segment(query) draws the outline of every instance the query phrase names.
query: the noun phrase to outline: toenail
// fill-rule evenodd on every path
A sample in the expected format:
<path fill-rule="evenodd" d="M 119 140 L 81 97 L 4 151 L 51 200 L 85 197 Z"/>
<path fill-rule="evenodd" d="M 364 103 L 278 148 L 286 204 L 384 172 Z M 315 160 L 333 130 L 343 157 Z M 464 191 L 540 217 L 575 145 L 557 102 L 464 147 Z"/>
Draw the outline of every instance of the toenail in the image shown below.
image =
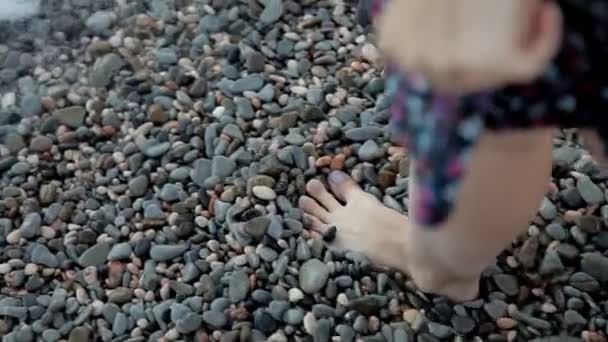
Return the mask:
<path fill-rule="evenodd" d="M 346 174 L 340 171 L 334 171 L 329 175 L 329 179 L 331 183 L 337 184 L 341 183 L 347 180 L 347 178 L 348 178 Z"/>

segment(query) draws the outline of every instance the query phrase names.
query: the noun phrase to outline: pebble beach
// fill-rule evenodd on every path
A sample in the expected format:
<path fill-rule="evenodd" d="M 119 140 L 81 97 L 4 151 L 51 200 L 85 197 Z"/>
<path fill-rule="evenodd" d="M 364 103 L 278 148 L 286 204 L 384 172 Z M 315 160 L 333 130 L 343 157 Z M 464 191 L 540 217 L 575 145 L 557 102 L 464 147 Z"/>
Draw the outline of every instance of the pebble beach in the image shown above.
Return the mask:
<path fill-rule="evenodd" d="M 388 126 L 390 115 L 384 92 L 383 62 L 372 30 L 362 25 L 369 9 L 354 0 L 43 0 L 34 17 L 0 21 L 0 334 L 3 342 L 108 342 L 205 341 L 400 342 L 469 341 L 606 342 L 608 333 L 608 177 L 580 144 L 576 130 L 564 130 L 555 134 L 553 176 L 535 219 L 483 275 L 479 300 L 458 304 L 420 292 L 404 273 L 373 266 L 364 255 L 331 249 L 330 242 L 310 235 L 298 203 L 310 178 L 325 179 L 331 170 L 343 170 L 389 208 L 407 214 L 409 164 L 408 153 L 394 143 Z"/>

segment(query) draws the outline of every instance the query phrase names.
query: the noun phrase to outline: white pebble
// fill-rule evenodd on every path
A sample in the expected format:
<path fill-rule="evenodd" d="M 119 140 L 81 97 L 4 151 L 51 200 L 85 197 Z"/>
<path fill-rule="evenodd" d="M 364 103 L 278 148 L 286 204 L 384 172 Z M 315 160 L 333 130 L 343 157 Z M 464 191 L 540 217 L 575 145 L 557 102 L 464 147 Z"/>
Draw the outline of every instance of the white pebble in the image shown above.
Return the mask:
<path fill-rule="evenodd" d="M 179 334 L 175 328 L 172 329 L 171 329 L 165 334 L 165 338 L 170 341 L 173 341 L 178 339 L 179 338 Z"/>
<path fill-rule="evenodd" d="M 24 269 L 24 274 L 28 276 L 30 276 L 38 272 L 38 266 L 35 264 L 30 263 L 26 265 Z"/>
<path fill-rule="evenodd" d="M 275 191 L 269 187 L 259 185 L 261 186 L 254 186 L 252 190 L 253 194 L 258 198 L 264 200 L 270 201 L 276 199 L 277 196 Z"/>
<path fill-rule="evenodd" d="M 219 106 L 215 108 L 212 113 L 212 116 L 216 118 L 219 118 L 224 115 L 225 111 L 225 108 L 221 106 Z"/>
<path fill-rule="evenodd" d="M 2 263 L 1 265 L 0 263 L 0 274 L 7 274 L 11 271 L 11 267 L 10 265 L 6 263 Z"/>
<path fill-rule="evenodd" d="M 19 243 L 21 239 L 21 235 L 19 230 L 14 230 L 7 235 L 6 240 L 9 244 L 17 244 Z"/>
<path fill-rule="evenodd" d="M 304 298 L 304 294 L 300 289 L 296 288 L 291 288 L 288 292 L 289 301 L 295 303 L 296 303 L 303 299 Z"/>
<path fill-rule="evenodd" d="M 198 227 L 203 228 L 207 227 L 209 220 L 206 218 L 202 216 L 198 216 L 195 218 L 195 222 Z"/>

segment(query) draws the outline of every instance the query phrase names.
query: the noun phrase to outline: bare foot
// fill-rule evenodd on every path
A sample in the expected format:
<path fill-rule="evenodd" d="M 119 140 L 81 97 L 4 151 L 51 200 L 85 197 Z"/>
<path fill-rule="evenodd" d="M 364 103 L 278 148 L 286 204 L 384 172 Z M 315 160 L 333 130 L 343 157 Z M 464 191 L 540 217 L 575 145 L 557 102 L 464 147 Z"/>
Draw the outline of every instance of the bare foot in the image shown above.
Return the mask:
<path fill-rule="evenodd" d="M 383 205 L 373 196 L 365 192 L 345 173 L 338 171 L 330 173 L 329 182 L 332 193 L 328 192 L 324 185 L 319 180 L 311 180 L 307 185 L 307 192 L 312 197 L 304 196 L 300 199 L 300 206 L 310 223 L 311 228 L 315 234 L 324 235 L 330 227 L 335 227 L 337 231 L 333 246 L 339 249 L 355 251 L 366 255 L 374 265 L 393 268 L 408 274 L 422 291 L 446 296 L 456 301 L 472 300 L 477 295 L 479 277 L 463 278 L 438 264 L 433 262 L 428 251 L 424 251 L 424 256 L 408 254 L 407 230 L 411 228 L 407 217 Z"/>
<path fill-rule="evenodd" d="M 358 252 L 367 256 L 376 266 L 386 266 L 406 272 L 405 253 L 405 230 L 408 224 L 407 217 L 383 205 L 373 196 L 365 192 L 348 176 L 344 172 L 335 171 L 330 174 L 329 181 L 333 194 L 329 192 L 319 180 L 311 180 L 307 185 L 307 192 L 312 197 L 304 196 L 300 199 L 300 207 L 305 212 L 313 231 L 322 235 L 332 226 L 338 230 L 333 245 L 338 248 Z"/>

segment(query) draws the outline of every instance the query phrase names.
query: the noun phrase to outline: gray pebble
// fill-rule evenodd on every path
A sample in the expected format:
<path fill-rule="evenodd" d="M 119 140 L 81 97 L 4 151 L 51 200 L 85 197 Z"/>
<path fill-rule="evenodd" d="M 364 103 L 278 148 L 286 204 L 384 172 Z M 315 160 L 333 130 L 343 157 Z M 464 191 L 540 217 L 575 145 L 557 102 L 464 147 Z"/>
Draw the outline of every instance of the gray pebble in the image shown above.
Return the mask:
<path fill-rule="evenodd" d="M 131 255 L 132 251 L 131 245 L 127 242 L 122 242 L 124 243 L 119 243 L 114 245 L 111 249 L 108 255 L 107 259 L 110 261 L 129 259 Z"/>
<path fill-rule="evenodd" d="M 301 289 L 305 292 L 309 294 L 313 294 L 319 292 L 325 285 L 328 279 L 329 275 L 329 268 L 322 262 L 316 259 L 312 259 L 307 261 L 301 266 L 299 276 L 299 284 Z"/>
<path fill-rule="evenodd" d="M 378 158 L 382 156 L 383 152 L 376 142 L 372 140 L 368 140 L 359 148 L 358 153 L 359 158 L 364 161 L 371 161 Z"/>
<path fill-rule="evenodd" d="M 79 264 L 83 267 L 94 266 L 98 266 L 106 262 L 108 255 L 110 251 L 110 245 L 107 243 L 98 243 L 89 248 L 80 256 L 78 260 Z"/>
<path fill-rule="evenodd" d="M 293 308 L 288 310 L 284 313 L 283 320 L 288 324 L 294 326 L 298 326 L 302 323 L 304 316 L 304 312 L 302 309 L 298 308 Z"/>
<path fill-rule="evenodd" d="M 115 336 L 120 336 L 126 333 L 128 328 L 128 322 L 127 317 L 124 313 L 120 312 L 118 313 L 117 313 L 112 325 L 112 332 L 113 332 Z"/>
<path fill-rule="evenodd" d="M 199 329 L 203 320 L 202 316 L 191 312 L 189 312 L 181 319 L 176 322 L 175 326 L 177 331 L 183 334 L 189 334 Z"/>
<path fill-rule="evenodd" d="M 345 134 L 346 138 L 355 141 L 362 142 L 374 139 L 379 137 L 383 133 L 383 129 L 379 128 L 380 127 L 368 126 L 370 127 L 353 128 L 346 131 Z"/>
<path fill-rule="evenodd" d="M 183 243 L 172 245 L 155 245 L 151 247 L 150 252 L 150 256 L 154 261 L 158 261 L 160 262 L 165 261 L 169 261 L 181 256 L 189 249 L 189 245 Z"/>
<path fill-rule="evenodd" d="M 94 13 L 86 20 L 85 25 L 91 30 L 95 33 L 98 34 L 102 33 L 110 28 L 113 24 L 115 20 L 115 16 L 114 13 L 107 11 L 99 11 Z"/>
<path fill-rule="evenodd" d="M 546 197 L 544 197 L 541 203 L 541 208 L 540 206 L 539 212 L 542 217 L 547 220 L 553 220 L 557 215 L 557 209 L 553 203 Z"/>
<path fill-rule="evenodd" d="M 26 215 L 22 223 L 19 228 L 22 237 L 28 239 L 34 238 L 40 234 L 40 229 L 42 221 L 40 214 L 36 213 L 31 213 Z"/>
<path fill-rule="evenodd" d="M 233 159 L 223 156 L 214 156 L 212 163 L 212 175 L 223 179 L 231 175 L 235 171 L 236 167 L 236 163 Z"/>
<path fill-rule="evenodd" d="M 590 253 L 583 255 L 581 262 L 581 267 L 582 271 L 590 275 L 597 280 L 602 283 L 608 282 L 608 258 L 598 253 Z"/>
<path fill-rule="evenodd" d="M 149 180 L 148 182 L 148 177 L 144 175 L 140 175 L 130 180 L 129 181 L 128 185 L 131 196 L 135 197 L 139 197 L 144 196 L 148 189 Z"/>
<path fill-rule="evenodd" d="M 544 256 L 539 269 L 539 273 L 542 275 L 558 274 L 564 271 L 564 266 L 559 256 L 556 252 L 552 251 L 547 251 Z"/>
<path fill-rule="evenodd" d="M 283 4 L 283 0 L 266 0 L 265 3 L 265 7 L 260 16 L 260 21 L 266 24 L 271 24 L 275 22 L 280 19 L 283 14 L 284 9 Z"/>
<path fill-rule="evenodd" d="M 518 282 L 517 277 L 509 274 L 497 274 L 493 276 L 494 282 L 501 291 L 509 296 L 514 296 L 518 294 L 519 290 L 519 286 Z"/>
<path fill-rule="evenodd" d="M 110 53 L 96 60 L 94 65 L 90 72 L 89 79 L 89 84 L 93 87 L 102 88 L 108 86 L 111 82 L 113 78 L 117 73 L 121 69 L 125 66 L 125 62 L 119 55 L 114 53 Z"/>
<path fill-rule="evenodd" d="M 595 184 L 590 178 L 586 176 L 582 176 L 577 183 L 577 188 L 582 198 L 589 204 L 593 205 L 602 203 L 604 198 L 603 193 L 600 187 Z"/>
<path fill-rule="evenodd" d="M 35 244 L 32 250 L 31 256 L 31 260 L 33 263 L 45 266 L 52 268 L 56 268 L 58 265 L 58 260 L 56 256 L 50 252 L 46 246 L 39 244 Z"/>
<path fill-rule="evenodd" d="M 181 189 L 178 185 L 170 183 L 166 183 L 161 189 L 159 193 L 159 198 L 164 201 L 169 202 L 177 201 L 180 197 L 180 193 Z"/>
<path fill-rule="evenodd" d="M 230 299 L 233 303 L 237 303 L 245 299 L 249 291 L 249 279 L 246 273 L 242 271 L 235 271 L 231 276 L 229 282 L 229 295 Z"/>
<path fill-rule="evenodd" d="M 212 328 L 219 329 L 225 326 L 227 322 L 226 316 L 222 313 L 217 311 L 210 310 L 212 311 L 207 311 L 202 314 L 202 318 L 205 323 L 209 324 Z"/>

